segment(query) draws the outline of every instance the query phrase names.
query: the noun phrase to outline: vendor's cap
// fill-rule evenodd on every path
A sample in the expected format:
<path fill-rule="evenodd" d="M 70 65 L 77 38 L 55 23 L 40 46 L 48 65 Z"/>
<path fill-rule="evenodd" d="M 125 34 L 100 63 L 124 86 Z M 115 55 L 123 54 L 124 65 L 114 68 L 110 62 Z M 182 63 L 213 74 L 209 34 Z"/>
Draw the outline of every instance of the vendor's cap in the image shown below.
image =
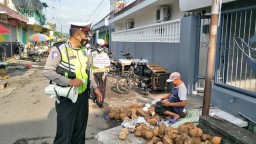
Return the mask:
<path fill-rule="evenodd" d="M 181 78 L 180 73 L 176 72 L 174 72 L 170 74 L 169 79 L 167 79 L 167 82 L 171 82 L 177 79 L 180 79 Z"/>
<path fill-rule="evenodd" d="M 105 43 L 106 42 L 102 39 L 98 39 L 97 42 L 100 46 L 103 46 Z"/>

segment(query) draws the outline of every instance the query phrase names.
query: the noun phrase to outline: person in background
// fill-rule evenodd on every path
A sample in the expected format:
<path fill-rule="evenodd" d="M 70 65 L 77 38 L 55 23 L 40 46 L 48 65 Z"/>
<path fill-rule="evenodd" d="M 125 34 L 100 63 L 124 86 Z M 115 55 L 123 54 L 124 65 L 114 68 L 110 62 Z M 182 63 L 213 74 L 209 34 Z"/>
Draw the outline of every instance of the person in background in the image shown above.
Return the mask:
<path fill-rule="evenodd" d="M 91 50 L 90 39 L 89 37 L 86 38 L 87 42 L 87 43 L 85 47 L 88 54 L 89 56 L 91 54 Z"/>
<path fill-rule="evenodd" d="M 5 45 L 1 45 L 0 43 L 0 58 L 2 62 L 5 62 L 6 60 L 6 46 Z"/>
<path fill-rule="evenodd" d="M 40 46 L 40 42 L 35 42 L 34 52 L 37 52 L 38 51 Z"/>
<path fill-rule="evenodd" d="M 187 101 L 187 89 L 185 85 L 181 79 L 180 73 L 176 72 L 173 72 L 167 80 L 167 82 L 172 82 L 174 87 L 168 95 L 162 98 L 161 97 L 161 101 L 157 102 L 155 108 L 156 113 L 163 115 L 171 116 L 174 121 L 175 121 L 181 117 L 185 117 L 185 113 L 183 111 L 186 105 Z"/>
<path fill-rule="evenodd" d="M 94 102 L 101 108 L 103 107 L 103 105 L 105 97 L 106 89 L 107 73 L 109 72 L 110 64 L 110 59 L 108 53 L 108 52 L 105 46 L 104 47 L 105 41 L 102 39 L 98 39 L 97 42 L 98 47 L 97 47 L 91 51 L 91 54 L 93 58 L 93 62 L 92 71 L 94 75 L 94 78 L 102 94 L 102 102 L 100 102 L 96 101 L 96 98 L 94 98 Z"/>
<path fill-rule="evenodd" d="M 44 48 L 43 46 L 44 53 L 48 55 L 49 53 L 49 41 L 45 41 L 44 44 Z"/>

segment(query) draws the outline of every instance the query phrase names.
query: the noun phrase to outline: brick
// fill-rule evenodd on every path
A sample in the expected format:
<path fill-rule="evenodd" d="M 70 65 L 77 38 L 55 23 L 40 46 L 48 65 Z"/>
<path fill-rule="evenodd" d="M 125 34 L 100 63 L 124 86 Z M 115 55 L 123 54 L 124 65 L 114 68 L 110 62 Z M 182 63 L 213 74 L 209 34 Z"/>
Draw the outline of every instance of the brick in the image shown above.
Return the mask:
<path fill-rule="evenodd" d="M 251 132 L 244 128 L 242 128 L 223 119 L 218 119 L 208 116 L 201 116 L 199 120 L 199 127 L 206 133 L 218 136 L 220 136 L 223 138 L 222 143 L 223 144 L 256 144 L 256 134 Z"/>

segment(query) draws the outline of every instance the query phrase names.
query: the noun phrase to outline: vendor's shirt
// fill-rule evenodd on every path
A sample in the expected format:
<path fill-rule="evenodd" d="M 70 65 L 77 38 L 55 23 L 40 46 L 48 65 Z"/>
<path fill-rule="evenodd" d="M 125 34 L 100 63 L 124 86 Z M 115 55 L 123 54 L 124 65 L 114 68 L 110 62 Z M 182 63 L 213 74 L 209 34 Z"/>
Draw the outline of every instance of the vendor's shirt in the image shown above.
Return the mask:
<path fill-rule="evenodd" d="M 179 102 L 183 100 L 187 100 L 187 91 L 186 87 L 184 83 L 183 83 L 177 87 L 174 87 L 172 90 L 170 98 L 169 96 L 169 101 L 172 102 Z M 175 113 L 179 113 L 183 112 L 184 107 L 173 107 L 175 112 Z"/>

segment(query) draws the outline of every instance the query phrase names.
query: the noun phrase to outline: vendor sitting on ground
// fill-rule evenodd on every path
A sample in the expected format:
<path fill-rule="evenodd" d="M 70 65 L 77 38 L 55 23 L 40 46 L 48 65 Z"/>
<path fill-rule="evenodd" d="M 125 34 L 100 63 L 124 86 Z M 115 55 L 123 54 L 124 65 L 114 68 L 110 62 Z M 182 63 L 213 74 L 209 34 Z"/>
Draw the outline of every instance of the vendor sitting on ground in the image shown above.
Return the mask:
<path fill-rule="evenodd" d="M 171 116 L 173 120 L 176 120 L 180 118 L 181 117 L 185 117 L 185 115 L 183 111 L 185 106 L 186 106 L 187 96 L 187 89 L 181 78 L 180 74 L 177 72 L 173 72 L 167 80 L 167 82 L 171 82 L 173 83 L 173 87 L 170 94 L 162 98 L 161 97 L 161 101 L 157 102 L 155 108 L 156 113 L 163 115 Z"/>

